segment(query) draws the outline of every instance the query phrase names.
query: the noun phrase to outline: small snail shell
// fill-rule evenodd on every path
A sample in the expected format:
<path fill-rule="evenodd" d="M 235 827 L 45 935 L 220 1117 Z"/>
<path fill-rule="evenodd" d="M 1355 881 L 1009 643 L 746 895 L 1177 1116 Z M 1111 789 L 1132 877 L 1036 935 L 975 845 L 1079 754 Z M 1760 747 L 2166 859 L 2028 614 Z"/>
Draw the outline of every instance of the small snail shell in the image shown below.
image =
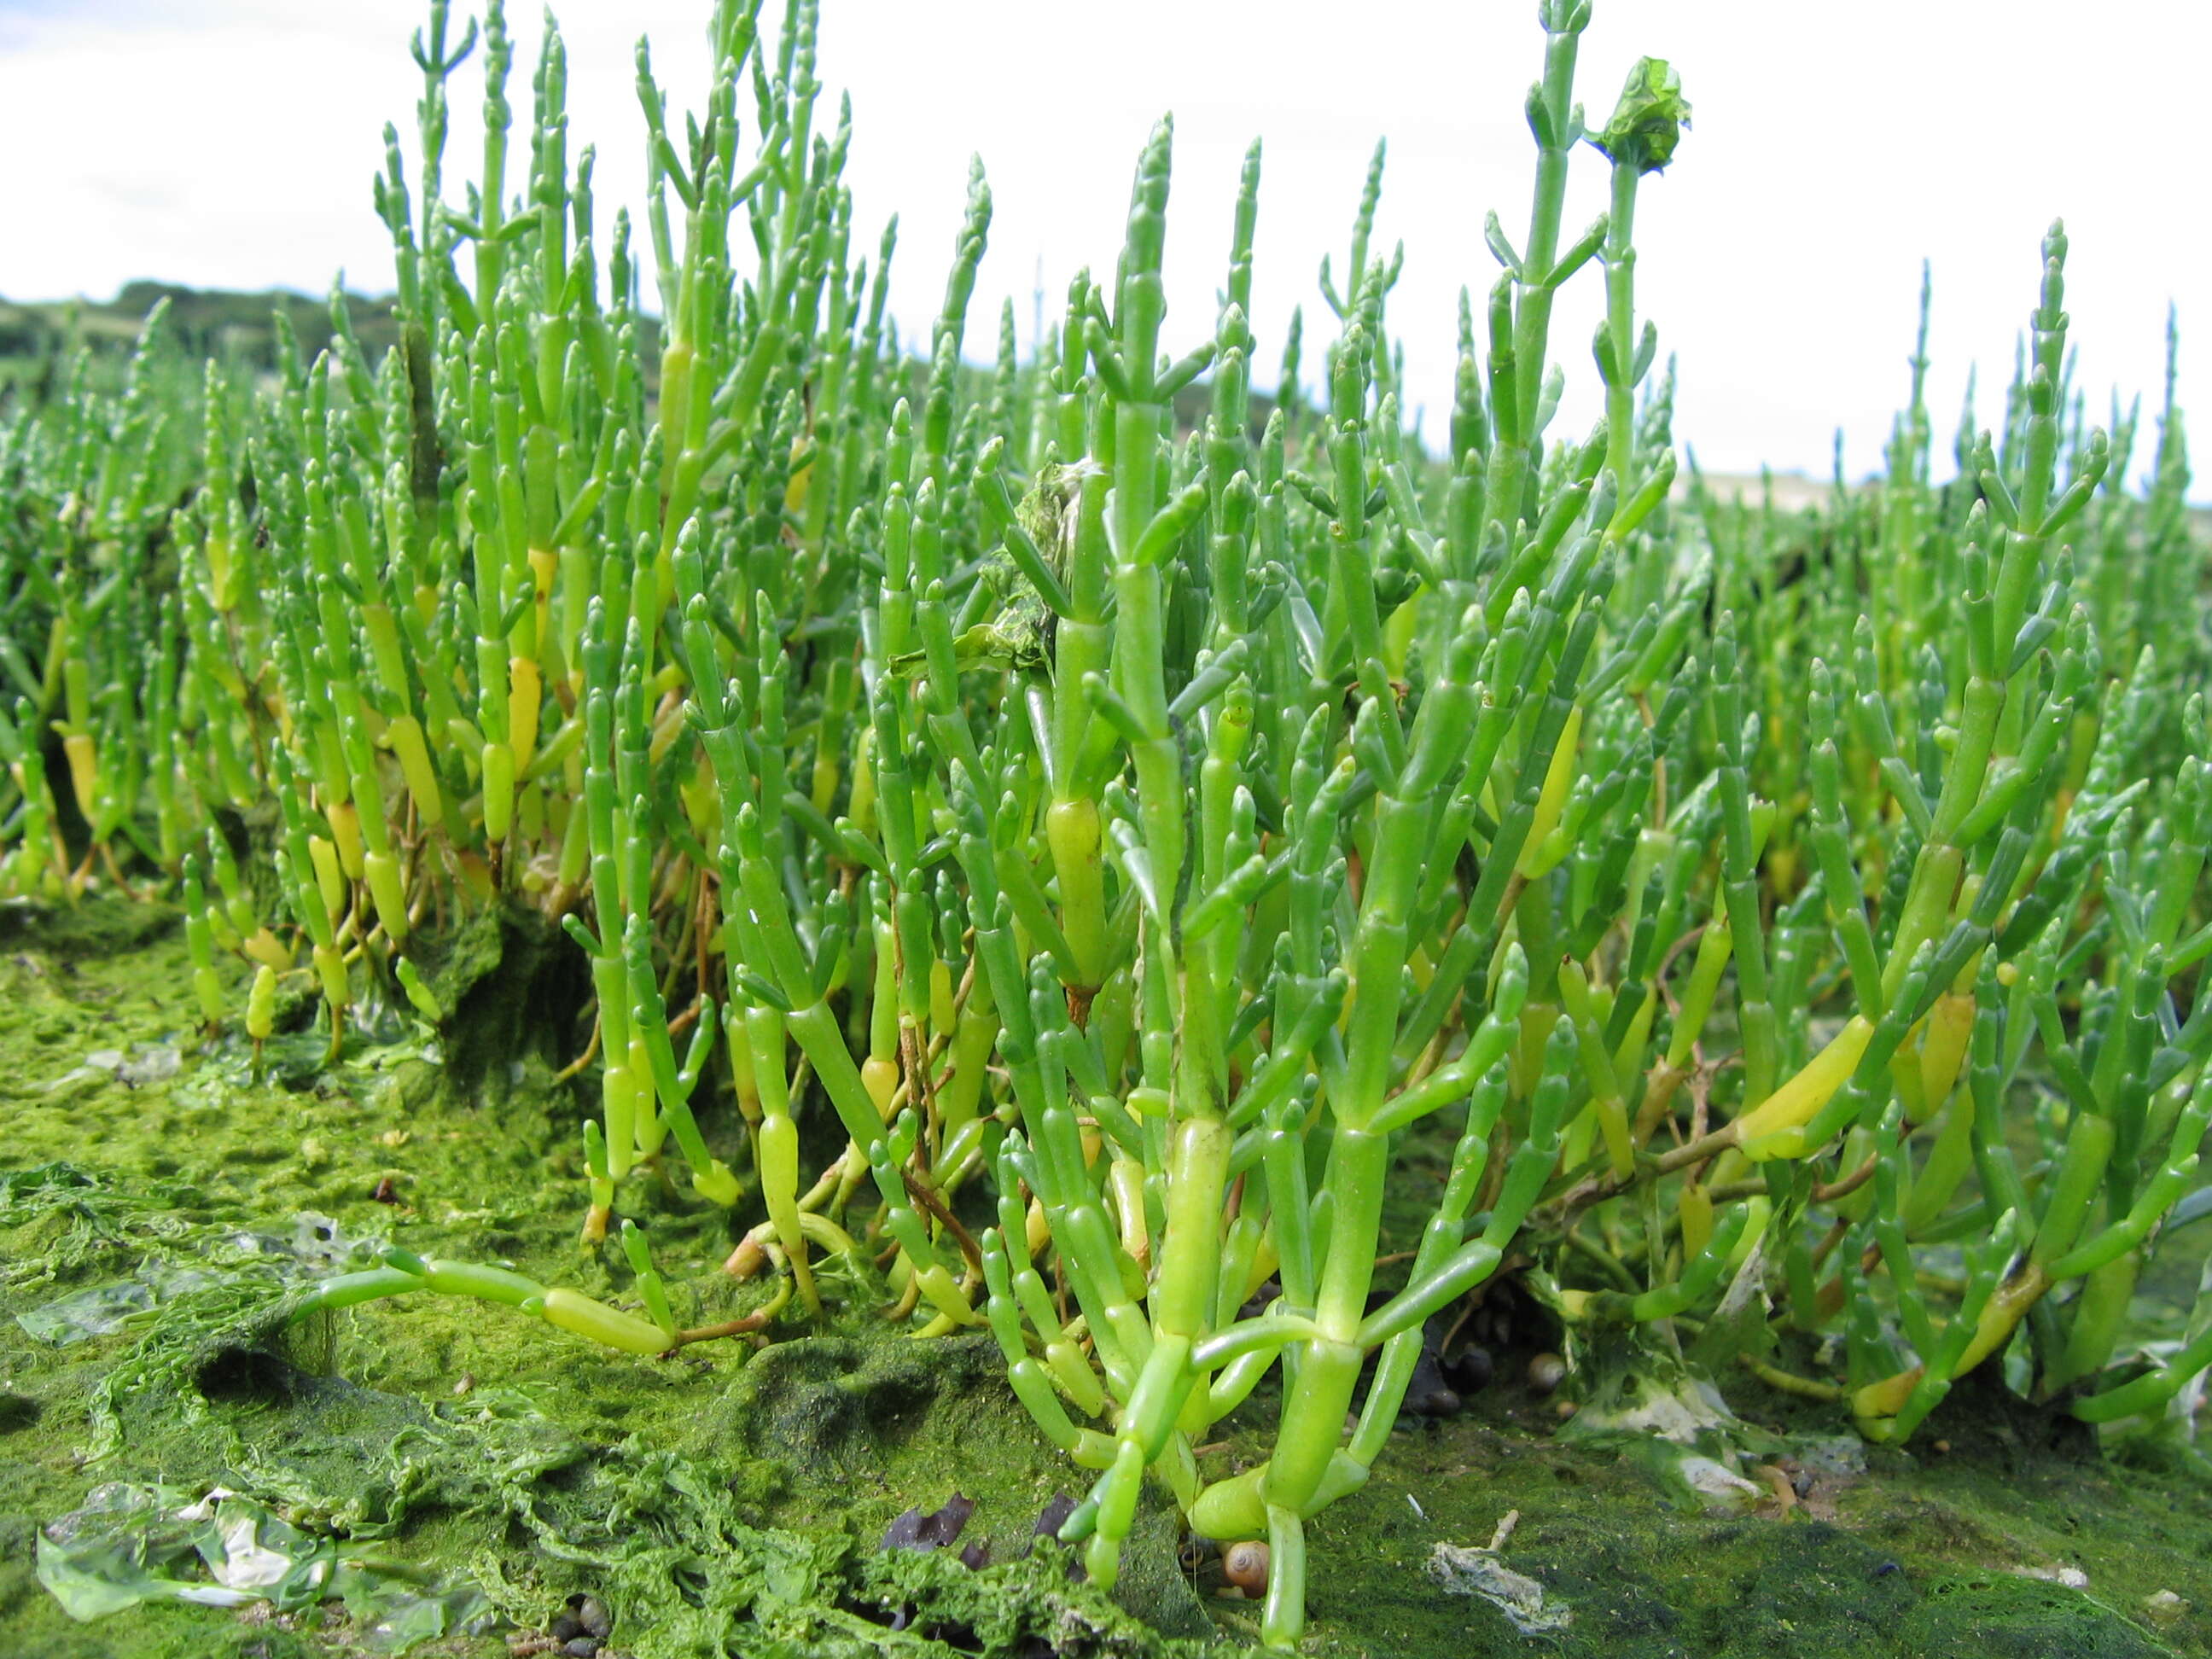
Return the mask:
<path fill-rule="evenodd" d="M 1223 1557 L 1224 1574 L 1229 1583 L 1242 1589 L 1249 1596 L 1262 1595 L 1267 1587 L 1270 1565 L 1270 1548 L 1265 1542 L 1249 1540 L 1231 1546 Z"/>
<path fill-rule="evenodd" d="M 1537 1393 L 1547 1395 L 1558 1388 L 1567 1374 L 1567 1367 L 1564 1359 L 1558 1354 L 1545 1352 L 1534 1356 L 1528 1362 L 1527 1374 L 1529 1387 Z"/>

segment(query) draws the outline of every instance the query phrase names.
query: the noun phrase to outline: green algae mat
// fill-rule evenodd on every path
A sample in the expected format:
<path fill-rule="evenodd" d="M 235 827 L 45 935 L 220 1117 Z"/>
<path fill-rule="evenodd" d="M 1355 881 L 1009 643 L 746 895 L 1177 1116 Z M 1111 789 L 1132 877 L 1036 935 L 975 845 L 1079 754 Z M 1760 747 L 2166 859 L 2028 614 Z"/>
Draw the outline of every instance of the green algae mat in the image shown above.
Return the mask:
<path fill-rule="evenodd" d="M 0 1159 L 0 1653 L 50 1659 L 355 1655 L 1193 1655 L 1236 1651 L 1255 1641 L 1258 1619 L 1162 1501 L 1140 1520 L 1125 1579 L 1109 1600 L 1046 1534 L 1067 1503 L 1068 1473 L 1013 1402 L 988 1339 L 914 1341 L 859 1315 L 825 1335 L 772 1322 L 764 1342 L 697 1344 L 670 1359 L 629 1358 L 481 1304 L 405 1297 L 295 1321 L 306 1287 L 386 1243 L 492 1261 L 612 1298 L 617 1280 L 574 1239 L 574 1099 L 538 1039 L 549 988 L 526 924 L 509 917 L 449 946 L 438 968 L 469 1036 L 447 1047 L 394 1015 L 326 1067 L 316 1035 L 273 1042 L 258 1073 L 244 1047 L 198 1046 L 182 940 L 167 911 L 109 900 L 65 913 L 14 906 L 0 914 L 0 1085 L 9 1133 Z M 1497 1379 L 1456 1414 L 1395 1435 L 1369 1487 L 1319 1516 L 1308 1651 L 1328 1656 L 2127 1656 L 2212 1652 L 2212 1501 L 2187 1473 L 2102 1462 L 2082 1430 L 1961 1388 L 1908 1454 L 1864 1449 L 1782 1396 L 1732 1390 L 1748 1440 L 1771 1449 L 1755 1480 L 1714 1483 L 1659 1443 L 1574 1435 L 1571 1413 L 1528 1380 L 1547 1334 L 1528 1313 L 1498 1342 Z M 731 1221 L 674 1199 L 652 1220 L 667 1275 L 701 1320 L 738 1318 L 769 1293 L 721 1274 Z M 1213 1474 L 1264 1453 L 1234 1422 L 1203 1455 Z"/>

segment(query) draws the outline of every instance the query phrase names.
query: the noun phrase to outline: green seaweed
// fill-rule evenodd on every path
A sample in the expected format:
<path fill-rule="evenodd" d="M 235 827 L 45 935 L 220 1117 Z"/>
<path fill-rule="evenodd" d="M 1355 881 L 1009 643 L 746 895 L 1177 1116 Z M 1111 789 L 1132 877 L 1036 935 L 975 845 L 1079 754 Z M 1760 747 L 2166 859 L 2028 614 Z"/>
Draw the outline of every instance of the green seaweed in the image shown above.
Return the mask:
<path fill-rule="evenodd" d="M 32 1575 L 37 1532 L 115 1480 L 240 1490 L 297 1528 L 480 1590 L 517 1630 L 541 1629 L 571 1593 L 598 1594 L 617 1613 L 613 1650 L 633 1655 L 1188 1653 L 1257 1633 L 1257 1604 L 1221 1599 L 1218 1568 L 1183 1565 L 1171 1507 L 1158 1498 L 1140 1517 L 1115 1602 L 1070 1578 L 1066 1553 L 1030 1535 L 1069 1475 L 1012 1401 L 986 1340 L 914 1342 L 876 1321 L 865 1283 L 829 1333 L 690 1347 L 669 1361 L 622 1357 L 483 1304 L 402 1297 L 290 1325 L 293 1272 L 376 1238 L 495 1259 L 613 1297 L 627 1280 L 617 1256 L 580 1253 L 564 1188 L 578 1104 L 533 1057 L 475 1091 L 459 1087 L 404 1020 L 388 1044 L 356 1043 L 339 1066 L 253 1080 L 241 1048 L 196 1051 L 179 939 L 106 900 L 27 924 L 0 963 L 10 1002 L 0 1033 L 10 1139 L 0 1177 L 0 1650 L 76 1659 L 303 1659 L 369 1651 L 371 1632 L 336 1609 L 289 1613 L 145 1604 L 94 1625 L 74 1625 Z M 1528 1352 L 1555 1337 L 1524 1301 L 1492 1384 L 1462 1417 L 1392 1436 L 1370 1484 L 1314 1521 L 1331 1566 L 1311 1587 L 1315 1655 L 1892 1656 L 2212 1653 L 2212 1524 L 2197 1484 L 2159 1469 L 2115 1469 L 2080 1429 L 1989 1390 L 1960 1389 L 1908 1453 L 1876 1450 L 1863 1476 L 1821 1476 L 1792 1516 L 1690 1513 L 1637 1456 L 1560 1436 L 1559 1405 L 1521 1381 Z M 1521 1518 L 1501 1557 L 1573 1613 L 1553 1638 L 1522 1638 L 1494 1607 L 1444 1592 L 1425 1569 L 1437 1543 L 1481 1546 L 1509 1509 Z M 736 1217 L 664 1203 L 653 1222 L 663 1266 L 688 1315 L 729 1316 L 768 1294 L 716 1272 Z M 150 1262 L 196 1263 L 216 1276 L 78 1340 L 40 1340 L 17 1317 L 140 1276 Z M 961 1494 L 976 1504 L 961 1543 L 988 1543 L 990 1565 L 973 1571 L 949 1551 L 880 1550 L 890 1522 Z M 1832 1417 L 1752 1385 L 1731 1396 L 1760 1445 L 1799 1444 Z M 91 1049 L 179 1048 L 177 1073 L 136 1085 L 108 1069 L 52 1092 Z M 1264 1398 L 1204 1456 L 1210 1476 L 1264 1455 Z M 416 1655 L 492 1659 L 503 1638 L 441 1637 Z M 2154 1628 L 2143 1608 L 2162 1589 L 2187 1605 Z M 2081 1571 L 2087 1590 L 2022 1574 Z"/>

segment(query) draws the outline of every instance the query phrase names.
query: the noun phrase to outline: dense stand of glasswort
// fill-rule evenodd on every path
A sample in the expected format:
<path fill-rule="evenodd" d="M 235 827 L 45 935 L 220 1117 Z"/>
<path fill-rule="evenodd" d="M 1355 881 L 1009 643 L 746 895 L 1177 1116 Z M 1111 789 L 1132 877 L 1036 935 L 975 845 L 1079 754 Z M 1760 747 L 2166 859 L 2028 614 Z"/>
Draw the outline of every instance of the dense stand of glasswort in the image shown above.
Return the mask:
<path fill-rule="evenodd" d="M 885 319 L 891 233 L 868 258 L 842 178 L 852 125 L 818 108 L 814 0 L 763 33 L 760 0 L 719 0 L 704 112 L 678 120 L 639 47 L 636 84 L 652 137 L 644 228 L 595 215 L 591 150 L 570 153 L 561 39 L 548 27 L 520 146 L 501 9 L 459 31 L 434 0 L 412 161 L 392 131 L 375 199 L 396 246 L 399 345 L 372 362 L 336 301 L 331 349 L 255 387 L 216 363 L 197 385 L 155 315 L 118 391 L 77 374 L 0 434 L 0 889 L 65 899 L 106 885 L 180 901 L 206 1024 L 264 1041 L 304 994 L 339 1048 L 367 1001 L 445 1022 L 419 944 L 492 905 L 536 907 L 574 938 L 596 996 L 577 1041 L 587 1247 L 620 1239 L 638 1308 L 401 1249 L 321 1287 L 325 1309 L 410 1291 L 483 1297 L 641 1354 L 720 1334 L 798 1330 L 862 1285 L 919 1336 L 985 1326 L 1036 1424 L 1094 1480 L 1062 1533 L 1109 1583 L 1148 1476 L 1211 1538 L 1269 1541 L 1268 1639 L 1300 1633 L 1310 1517 L 1362 1485 L 1398 1413 L 1431 1318 L 1503 1274 L 1549 1306 L 1577 1364 L 1767 1379 L 1900 1441 L 1978 1364 L 2093 1423 L 2155 1422 L 2212 1357 L 2212 1307 L 2150 1358 L 2122 1349 L 2129 1298 L 2150 1252 L 2210 1206 L 2191 1190 L 2212 1103 L 2203 582 L 2171 386 L 2142 495 L 2127 490 L 2136 412 L 2093 431 L 2069 382 L 2063 231 L 2047 235 L 2028 344 L 1994 431 L 1961 422 L 1956 483 L 1934 485 L 1923 338 L 1882 479 L 1799 520 L 1680 489 L 1655 329 L 1636 314 L 1634 215 L 1691 113 L 1668 65 L 1642 60 L 1602 128 L 1586 129 L 1573 82 L 1589 0 L 1542 0 L 1533 202 L 1518 243 L 1491 216 L 1497 278 L 1462 299 L 1456 403 L 1433 453 L 1404 428 L 1390 257 L 1372 246 L 1382 150 L 1322 291 L 1334 328 L 1310 404 L 1294 329 L 1273 398 L 1254 394 L 1249 295 L 1262 156 L 1246 158 L 1217 314 L 1170 329 L 1162 286 L 1172 127 L 1145 145 L 1110 281 L 1079 275 L 1040 356 L 970 368 L 968 311 L 992 213 L 980 166 L 932 337 L 917 351 Z M 682 1330 L 625 1196 L 674 1166 L 732 1218 L 732 1273 L 775 1275 L 775 1295 L 736 1326 Z M 1586 269 L 1605 286 L 1600 426 L 1557 435 L 1553 300 Z M 1376 1261 L 1401 1143 L 1442 1118 L 1455 1149 L 1403 1277 Z M 1264 1465 L 1207 1483 L 1192 1449 L 1267 1380 L 1279 1427 Z M 468 60 L 483 71 L 483 167 L 455 201 L 447 184 L 448 88 Z M 1570 167 L 1609 169 L 1609 210 L 1577 235 L 1561 223 Z M 805 1168 L 800 1125 L 829 1114 L 845 1151 Z"/>

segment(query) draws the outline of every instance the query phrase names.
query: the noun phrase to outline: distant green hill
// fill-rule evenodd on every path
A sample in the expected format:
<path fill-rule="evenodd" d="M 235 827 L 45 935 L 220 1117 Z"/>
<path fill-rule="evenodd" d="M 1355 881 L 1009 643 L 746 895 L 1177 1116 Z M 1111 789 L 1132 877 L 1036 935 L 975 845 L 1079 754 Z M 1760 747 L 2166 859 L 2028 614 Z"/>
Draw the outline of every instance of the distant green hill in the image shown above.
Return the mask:
<path fill-rule="evenodd" d="M 251 369 L 273 369 L 276 360 L 275 314 L 280 308 L 288 314 L 303 354 L 310 361 L 329 343 L 333 333 L 327 301 L 277 289 L 257 293 L 199 289 L 143 279 L 125 284 L 112 301 L 0 301 L 0 386 L 27 383 L 42 386 L 80 345 L 90 347 L 96 358 L 128 353 L 150 311 L 162 299 L 168 300 L 171 337 L 180 349 L 194 356 L 216 356 Z M 345 295 L 353 327 L 373 361 L 398 337 L 392 298 Z"/>
<path fill-rule="evenodd" d="M 275 314 L 280 308 L 288 313 L 304 361 L 311 363 L 333 337 L 328 300 L 279 289 L 254 292 L 203 289 L 141 279 L 125 285 L 112 301 L 0 301 L 0 399 L 13 387 L 26 387 L 34 399 L 47 395 L 79 344 L 118 366 L 137 342 L 147 315 L 164 297 L 169 301 L 168 340 L 189 358 L 215 357 L 258 373 L 273 371 L 276 362 Z M 398 340 L 394 299 L 345 295 L 351 326 L 372 365 Z M 1186 432 L 1200 428 L 1211 406 L 1212 389 L 1204 380 L 1183 388 L 1175 401 L 1178 425 Z M 657 341 L 650 331 L 641 342 L 645 386 L 649 397 L 658 389 Z M 1265 392 L 1251 394 L 1252 436 L 1256 439 L 1273 402 Z M 647 316 L 641 323 L 649 331 L 653 319 Z"/>

